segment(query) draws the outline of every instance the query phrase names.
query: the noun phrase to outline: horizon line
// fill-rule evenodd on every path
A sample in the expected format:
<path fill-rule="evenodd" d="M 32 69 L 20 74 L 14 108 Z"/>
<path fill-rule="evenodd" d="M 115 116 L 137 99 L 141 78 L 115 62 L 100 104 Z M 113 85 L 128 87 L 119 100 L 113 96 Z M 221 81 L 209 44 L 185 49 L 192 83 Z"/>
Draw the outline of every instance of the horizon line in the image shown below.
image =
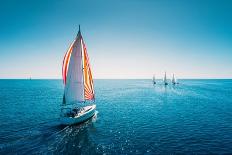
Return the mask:
<path fill-rule="evenodd" d="M 64 80 L 61 78 L 0 78 L 0 80 Z M 94 80 L 152 80 L 152 78 L 94 78 Z M 178 80 L 232 80 L 232 78 L 178 78 Z M 163 80 L 162 78 L 158 78 L 155 80 Z M 170 80 L 171 80 L 171 78 L 167 79 Z"/>

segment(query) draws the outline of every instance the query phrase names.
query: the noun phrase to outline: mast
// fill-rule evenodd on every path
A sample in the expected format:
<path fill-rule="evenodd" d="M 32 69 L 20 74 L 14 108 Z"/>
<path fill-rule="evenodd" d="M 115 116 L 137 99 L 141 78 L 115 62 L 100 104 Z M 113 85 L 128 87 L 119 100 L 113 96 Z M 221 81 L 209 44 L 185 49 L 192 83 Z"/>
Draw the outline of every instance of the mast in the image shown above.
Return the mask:
<path fill-rule="evenodd" d="M 167 85 L 168 83 L 167 82 L 166 73 L 165 71 L 164 80 L 164 84 Z"/>
<path fill-rule="evenodd" d="M 155 75 L 154 73 L 153 78 L 153 84 L 156 84 Z"/>
<path fill-rule="evenodd" d="M 78 34 L 80 35 L 80 39 L 81 53 L 81 60 L 82 64 L 81 62 L 82 66 L 81 64 L 82 70 L 82 77 L 83 81 L 82 79 L 83 89 L 83 97 L 85 102 L 85 95 L 84 86 L 85 88 L 84 83 L 84 79 L 85 81 L 84 76 L 84 61 L 83 54 L 84 56 L 83 52 L 84 54 L 83 43 L 82 44 L 83 40 L 82 42 L 83 39 L 81 34 L 80 25 L 79 23 L 79 27 Z"/>
<path fill-rule="evenodd" d="M 173 73 L 172 82 L 174 85 L 175 83 L 175 78 Z"/>
<path fill-rule="evenodd" d="M 164 82 L 166 82 L 166 71 L 164 77 Z"/>

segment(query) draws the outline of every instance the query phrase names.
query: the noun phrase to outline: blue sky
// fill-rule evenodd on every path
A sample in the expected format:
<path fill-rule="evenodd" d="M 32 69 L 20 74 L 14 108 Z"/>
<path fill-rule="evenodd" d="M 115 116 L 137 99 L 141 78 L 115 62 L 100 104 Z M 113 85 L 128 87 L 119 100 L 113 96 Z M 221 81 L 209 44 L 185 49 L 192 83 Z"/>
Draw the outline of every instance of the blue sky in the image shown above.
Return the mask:
<path fill-rule="evenodd" d="M 157 78 L 162 78 L 165 70 L 170 78 L 173 72 L 180 78 L 232 78 L 232 1 L 190 0 L 178 0 L 174 1 L 156 0 L 108 0 L 90 1 L 86 0 L 80 1 L 50 0 L 18 1 L 10 0 L 1 2 L 0 11 L 0 78 L 27 78 L 31 76 L 33 78 L 61 78 L 61 72 L 63 56 L 69 45 L 75 37 L 77 33 L 79 24 L 81 24 L 82 33 L 87 46 L 94 78 L 151 78 L 154 73 Z"/>

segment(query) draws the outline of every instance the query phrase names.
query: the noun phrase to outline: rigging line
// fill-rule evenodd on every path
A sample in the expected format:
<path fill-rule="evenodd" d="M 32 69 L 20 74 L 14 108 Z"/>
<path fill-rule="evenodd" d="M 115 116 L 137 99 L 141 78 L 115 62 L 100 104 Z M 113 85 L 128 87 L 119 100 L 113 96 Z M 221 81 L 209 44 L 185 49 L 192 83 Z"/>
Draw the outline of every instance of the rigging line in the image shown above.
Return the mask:
<path fill-rule="evenodd" d="M 81 56 L 82 60 L 81 58 L 82 62 L 81 60 L 82 66 L 82 74 L 83 84 L 83 88 L 84 88 L 85 87 L 84 82 L 84 73 L 83 60 L 83 47 L 82 43 L 83 45 L 82 40 L 83 40 L 81 34 L 80 35 L 80 39 L 81 45 L 80 43 L 81 47 Z M 85 90 L 83 89 L 83 93 L 84 100 L 85 102 Z"/>

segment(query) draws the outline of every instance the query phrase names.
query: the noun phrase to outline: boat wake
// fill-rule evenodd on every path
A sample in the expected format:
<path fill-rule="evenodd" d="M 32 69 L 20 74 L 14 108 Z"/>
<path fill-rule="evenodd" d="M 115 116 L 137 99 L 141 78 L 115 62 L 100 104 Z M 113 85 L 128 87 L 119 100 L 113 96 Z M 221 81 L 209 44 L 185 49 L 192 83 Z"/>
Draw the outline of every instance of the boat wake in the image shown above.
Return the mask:
<path fill-rule="evenodd" d="M 85 122 L 77 125 L 71 125 L 65 127 L 61 125 L 57 127 L 61 128 L 64 127 L 64 128 L 52 134 L 48 139 L 51 143 L 50 142 L 48 149 L 43 151 L 45 152 L 54 153 L 65 153 L 69 152 L 70 153 L 74 152 L 78 154 L 79 154 L 83 153 L 83 149 L 87 149 L 84 152 L 88 150 L 88 148 L 91 150 L 89 147 L 93 147 L 94 145 L 89 137 L 89 130 L 95 130 L 94 123 L 96 122 L 97 118 L 97 113 L 99 112 L 95 112 L 94 116 Z M 85 145 L 88 144 L 90 145 Z"/>
<path fill-rule="evenodd" d="M 12 152 L 20 152 L 20 154 L 33 154 L 54 153 L 69 152 L 69 150 L 65 150 L 69 147 L 68 145 L 72 144 L 74 148 L 79 149 L 83 147 L 81 141 L 88 139 L 88 131 L 90 128 L 94 128 L 94 127 L 93 123 L 96 122 L 97 118 L 97 114 L 98 112 L 96 111 L 93 117 L 81 124 L 77 125 L 67 126 L 63 126 L 59 124 L 59 119 L 53 120 L 49 120 L 51 121 L 41 123 L 31 128 L 27 127 L 20 129 L 19 128 L 20 132 L 25 132 L 25 134 L 17 137 L 13 135 L 14 136 L 10 135 L 0 138 L 3 139 L 8 139 L 10 138 L 15 139 L 8 143 L 2 144 L 0 146 L 0 155 L 3 151 L 4 153 L 5 154 L 12 154 Z M 78 140 L 80 140 L 80 143 L 78 147 L 76 145 Z M 71 149 L 72 150 L 71 152 L 75 150 Z"/>

